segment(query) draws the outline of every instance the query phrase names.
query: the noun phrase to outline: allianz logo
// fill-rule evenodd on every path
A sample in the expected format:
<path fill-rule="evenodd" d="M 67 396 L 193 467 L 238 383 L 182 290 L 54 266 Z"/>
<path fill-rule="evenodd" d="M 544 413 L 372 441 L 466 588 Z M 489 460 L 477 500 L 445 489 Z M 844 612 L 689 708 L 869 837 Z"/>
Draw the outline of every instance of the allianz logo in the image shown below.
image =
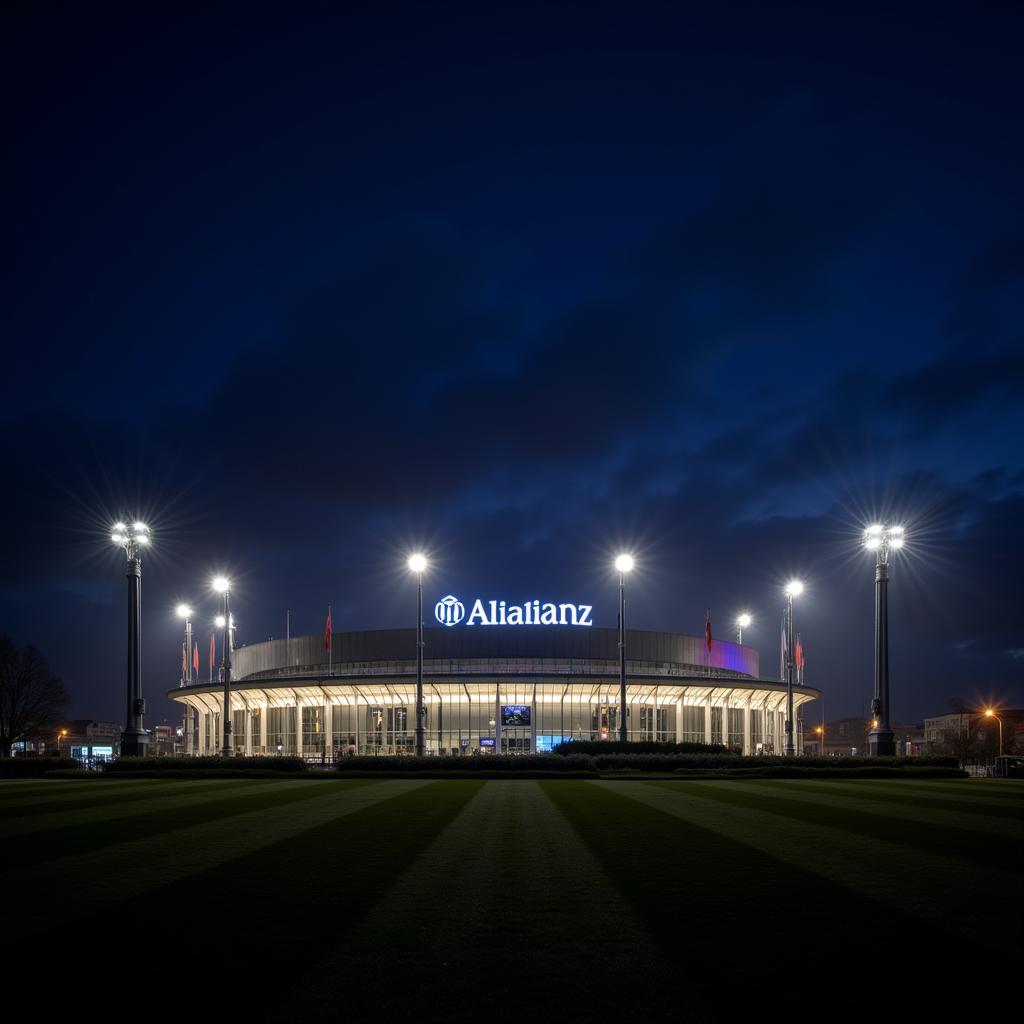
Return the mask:
<path fill-rule="evenodd" d="M 467 618 L 465 604 L 453 595 L 447 595 L 435 604 L 435 617 L 440 624 L 447 627 L 457 626 L 464 621 L 466 626 L 523 625 L 557 625 L 592 626 L 591 616 L 593 605 L 566 603 L 547 603 L 537 600 L 527 601 L 522 604 L 509 604 L 505 601 L 476 599 Z"/>

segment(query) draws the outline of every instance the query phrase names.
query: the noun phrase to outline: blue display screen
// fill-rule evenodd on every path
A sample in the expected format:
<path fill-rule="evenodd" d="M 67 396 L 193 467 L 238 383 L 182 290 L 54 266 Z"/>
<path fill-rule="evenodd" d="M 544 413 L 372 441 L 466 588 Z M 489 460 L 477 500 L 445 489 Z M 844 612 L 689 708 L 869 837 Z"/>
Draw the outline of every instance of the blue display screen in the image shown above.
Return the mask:
<path fill-rule="evenodd" d="M 503 728 L 508 727 L 529 727 L 531 723 L 531 705 L 503 705 L 501 708 L 501 723 Z"/>
<path fill-rule="evenodd" d="M 494 748 L 496 742 L 495 737 L 481 737 L 479 741 L 481 748 Z"/>

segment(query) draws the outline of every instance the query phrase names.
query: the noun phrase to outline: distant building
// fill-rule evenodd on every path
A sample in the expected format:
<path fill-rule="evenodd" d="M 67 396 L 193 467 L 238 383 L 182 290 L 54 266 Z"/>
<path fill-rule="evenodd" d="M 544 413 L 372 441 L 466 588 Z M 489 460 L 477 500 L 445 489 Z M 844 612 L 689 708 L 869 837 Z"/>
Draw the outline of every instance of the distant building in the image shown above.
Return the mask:
<path fill-rule="evenodd" d="M 181 737 L 181 727 L 162 724 L 156 726 L 151 730 L 148 756 L 154 756 L 161 757 L 178 755 L 184 753 Z"/>
<path fill-rule="evenodd" d="M 869 719 L 857 717 L 837 720 L 824 724 L 824 742 L 822 744 L 821 723 L 803 722 L 803 753 L 815 756 L 858 756 L 867 754 L 867 738 L 872 726 Z M 924 752 L 925 734 L 923 726 L 893 723 L 891 727 L 895 737 L 897 754 L 901 756 L 914 756 Z"/>
<path fill-rule="evenodd" d="M 964 757 L 971 755 L 996 756 L 999 746 L 999 722 L 994 718 L 985 717 L 983 710 L 964 709 L 924 719 L 925 746 L 928 753 L 949 753 Z M 1002 724 L 1003 749 L 1006 754 L 1024 751 L 1024 709 L 1000 709 L 995 712 Z"/>
<path fill-rule="evenodd" d="M 69 756 L 90 763 L 112 759 L 119 755 L 122 731 L 120 724 L 90 720 L 73 720 L 62 726 L 68 733 L 59 737 L 59 752 L 61 756 Z"/>

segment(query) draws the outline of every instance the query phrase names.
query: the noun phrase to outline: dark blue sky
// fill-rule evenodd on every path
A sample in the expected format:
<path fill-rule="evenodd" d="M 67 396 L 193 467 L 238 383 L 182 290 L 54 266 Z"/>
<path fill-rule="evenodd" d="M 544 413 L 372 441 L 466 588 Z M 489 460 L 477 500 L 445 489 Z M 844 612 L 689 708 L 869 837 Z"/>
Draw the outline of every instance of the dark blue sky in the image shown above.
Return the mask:
<path fill-rule="evenodd" d="M 951 696 L 1024 706 L 1024 650 L 1018 580 L 1024 575 L 1022 85 L 1023 19 L 997 10 L 943 17 L 762 15 L 734 7 L 718 22 L 666 5 L 374 5 L 374 14 L 343 15 L 331 4 L 136 13 L 34 4 L 4 14 L 9 248 L 4 282 L 3 501 L 0 628 L 43 649 L 72 691 L 74 716 L 123 717 L 126 583 L 107 525 L 139 510 L 157 540 L 144 562 L 144 682 L 152 723 L 178 715 L 159 694 L 177 681 L 179 599 L 200 608 L 201 637 L 215 606 L 206 584 L 214 570 L 231 574 L 241 643 L 282 635 L 289 606 L 294 632 L 319 632 L 330 601 L 336 629 L 412 625 L 415 595 L 402 565 L 407 551 L 423 546 L 437 563 L 426 592 L 589 600 L 599 624 L 615 624 L 614 552 L 629 547 L 639 560 L 630 590 L 631 625 L 700 634 L 709 604 L 717 636 L 728 637 L 735 612 L 749 607 L 765 676 L 776 670 L 782 582 L 799 573 L 809 588 L 797 607 L 811 684 L 825 689 L 827 717 L 865 713 L 872 692 L 872 563 L 857 542 L 866 522 L 885 516 L 911 531 L 891 584 L 894 713 L 902 721 L 945 710 Z"/>

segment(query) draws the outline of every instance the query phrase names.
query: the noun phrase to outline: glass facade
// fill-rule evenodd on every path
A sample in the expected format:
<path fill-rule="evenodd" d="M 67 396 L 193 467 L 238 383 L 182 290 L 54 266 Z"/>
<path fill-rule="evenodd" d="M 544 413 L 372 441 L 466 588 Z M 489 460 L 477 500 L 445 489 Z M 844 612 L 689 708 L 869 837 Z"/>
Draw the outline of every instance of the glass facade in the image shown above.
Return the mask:
<path fill-rule="evenodd" d="M 618 740 L 619 713 L 617 681 L 515 681 L 499 685 L 468 681 L 425 684 L 424 730 L 427 753 L 450 755 L 545 752 L 565 740 Z M 356 754 L 401 754 L 414 752 L 415 689 L 407 679 L 362 679 L 356 684 L 338 683 L 325 688 L 251 689 L 234 695 L 249 706 L 232 712 L 233 742 L 238 753 L 297 755 L 313 760 Z M 630 739 L 720 744 L 750 753 L 781 751 L 783 713 L 777 709 L 785 695 L 752 691 L 738 694 L 736 686 L 694 685 L 692 697 L 681 686 L 675 695 L 663 683 L 634 694 L 632 683 L 626 722 Z M 196 750 L 200 753 L 218 753 L 221 741 L 219 712 L 203 710 L 198 717 Z"/>

